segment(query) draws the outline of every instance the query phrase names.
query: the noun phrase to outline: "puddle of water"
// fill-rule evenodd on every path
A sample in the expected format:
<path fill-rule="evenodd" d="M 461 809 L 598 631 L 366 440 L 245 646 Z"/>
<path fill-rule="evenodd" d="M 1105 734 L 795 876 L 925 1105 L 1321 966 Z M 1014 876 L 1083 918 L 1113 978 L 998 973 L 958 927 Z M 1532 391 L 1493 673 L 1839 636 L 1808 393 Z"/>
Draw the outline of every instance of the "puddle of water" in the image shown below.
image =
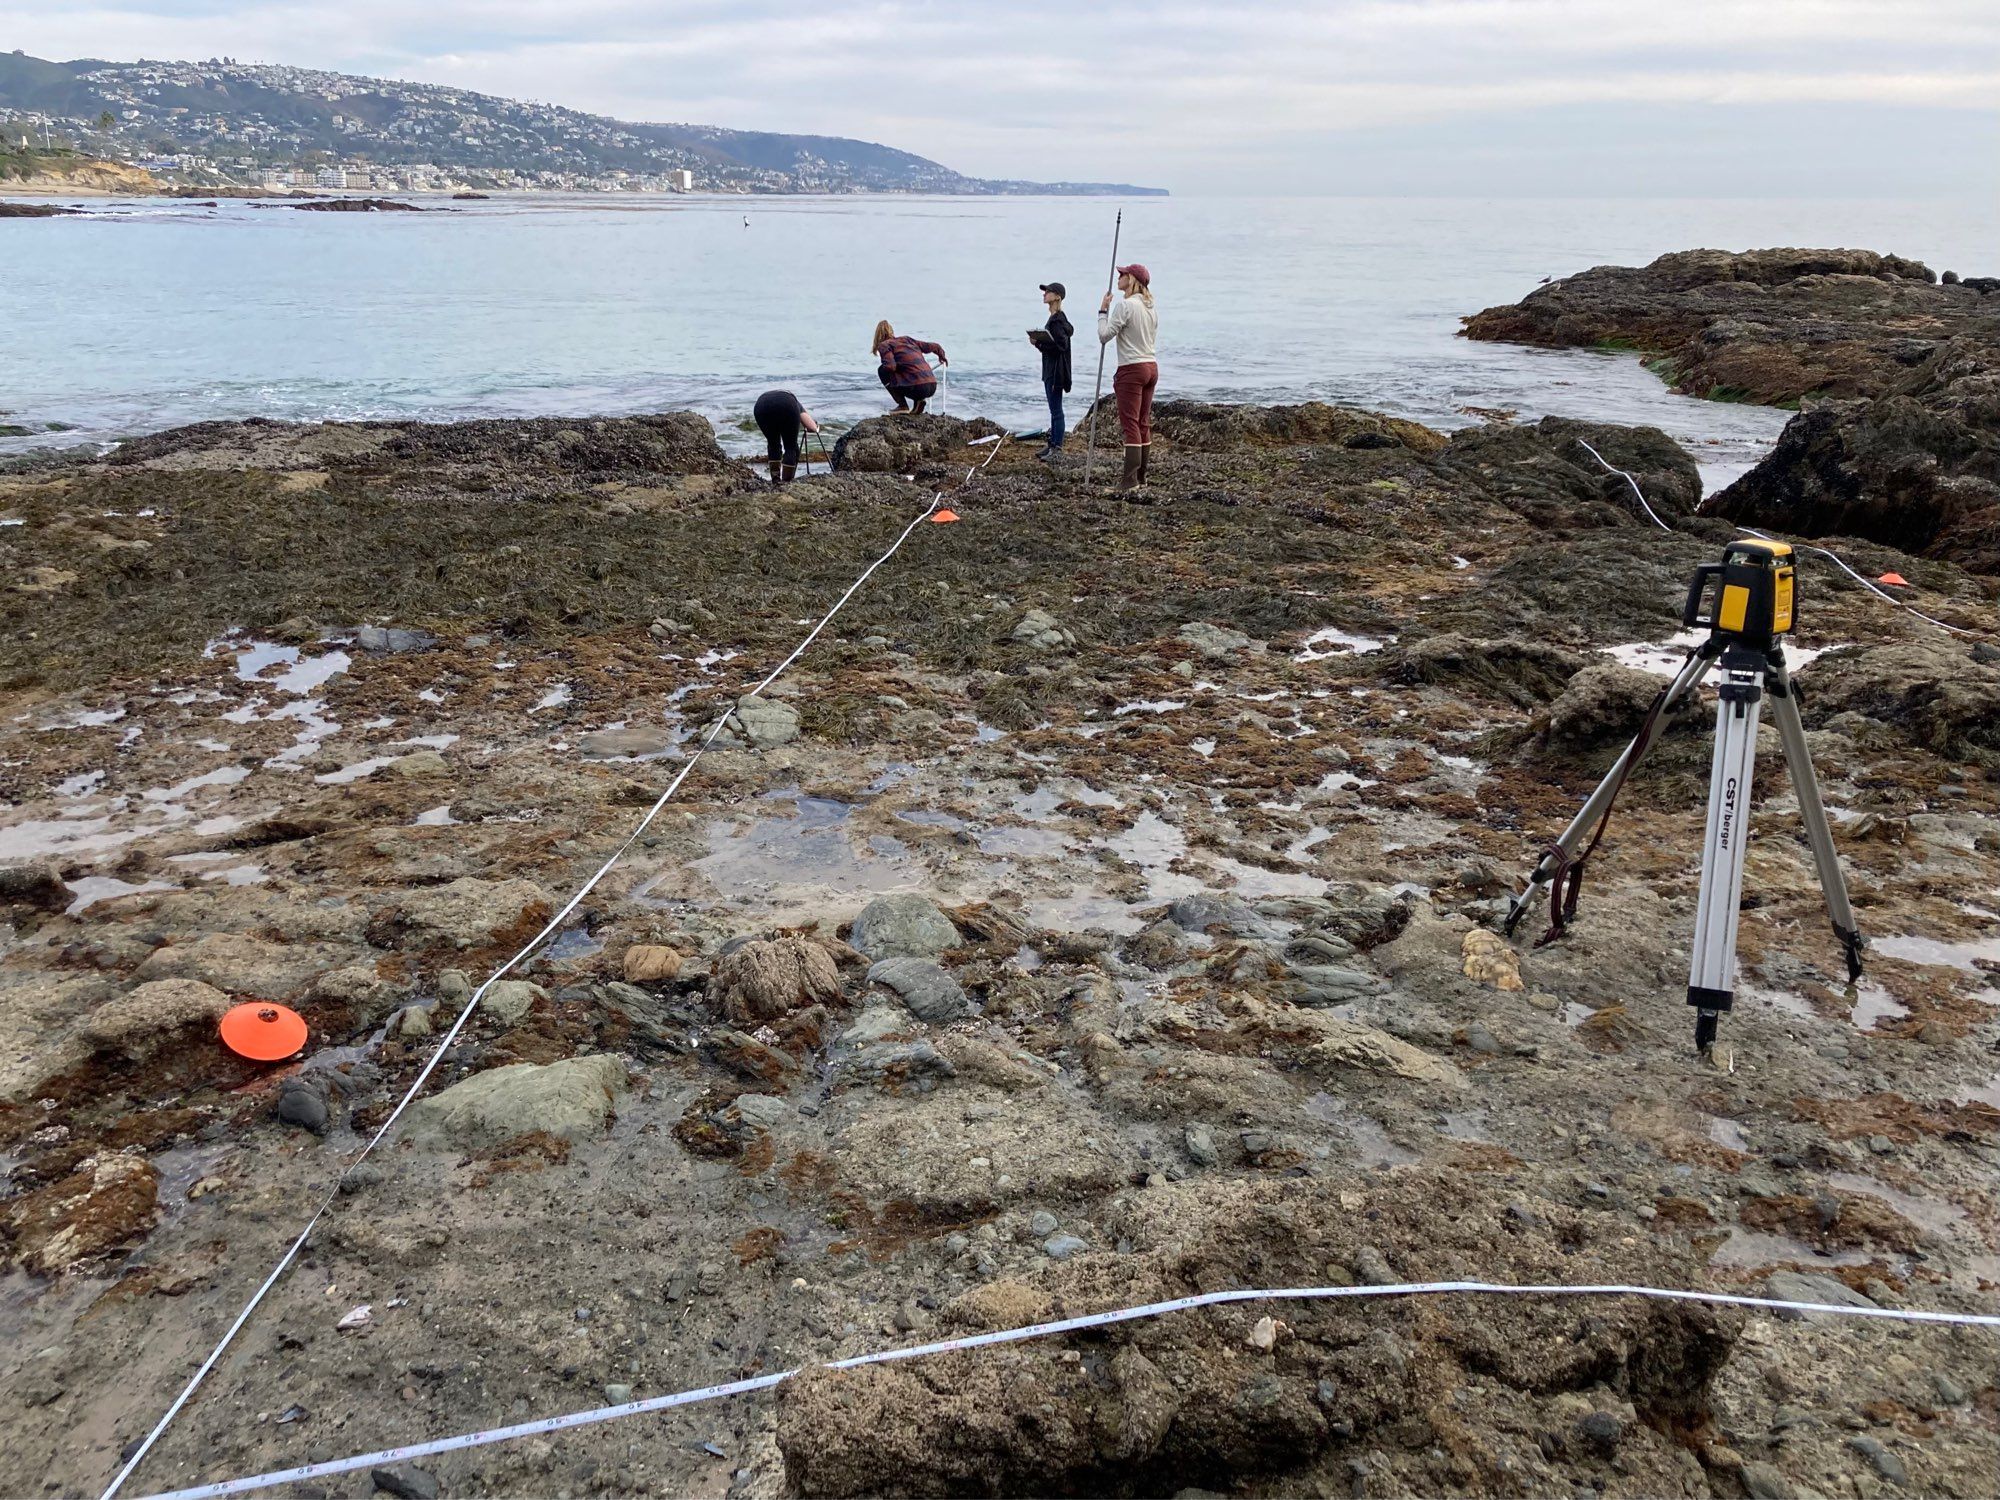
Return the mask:
<path fill-rule="evenodd" d="M 186 794 L 203 787 L 234 785 L 250 776 L 250 768 L 229 764 L 171 787 L 147 789 L 142 795 L 149 801 L 164 802 L 181 800 Z"/>
<path fill-rule="evenodd" d="M 108 726 L 126 717 L 127 709 L 122 706 L 116 709 L 77 711 L 37 727 L 44 732 L 63 729 Z"/>
<path fill-rule="evenodd" d="M 572 689 L 568 683 L 561 683 L 548 690 L 529 711 L 531 714 L 564 706 L 572 701 Z"/>
<path fill-rule="evenodd" d="M 0 859 L 34 858 L 49 855 L 102 851 L 127 843 L 141 836 L 142 830 L 110 832 L 110 817 L 24 822 L 0 829 Z"/>
<path fill-rule="evenodd" d="M 934 827 L 954 831 L 963 830 L 967 825 L 965 819 L 944 811 L 929 809 L 910 809 L 893 814 L 898 820 L 925 827 Z"/>
<path fill-rule="evenodd" d="M 242 864 L 223 869 L 204 872 L 201 877 L 205 881 L 220 881 L 231 886 L 244 886 L 262 883 L 268 880 L 268 873 L 256 864 Z"/>
<path fill-rule="evenodd" d="M 130 894 L 177 889 L 171 882 L 150 881 L 136 884 L 107 876 L 86 876 L 66 881 L 75 898 L 65 910 L 65 915 L 73 916 L 99 902 Z"/>
<path fill-rule="evenodd" d="M 1897 1000 L 1880 983 L 1863 978 L 1854 988 L 1856 998 L 1849 1019 L 1859 1030 L 1872 1031 L 1881 1021 L 1901 1019 L 1909 1014 L 1908 1007 Z"/>
<path fill-rule="evenodd" d="M 1394 1142 L 1378 1121 L 1330 1094 L 1321 1092 L 1313 1095 L 1304 1106 L 1307 1115 L 1317 1120 L 1338 1126 L 1349 1138 L 1354 1146 L 1354 1160 L 1365 1166 L 1387 1168 L 1420 1160 L 1420 1154 Z"/>
<path fill-rule="evenodd" d="M 1059 932 L 1100 931 L 1117 937 L 1140 932 L 1146 924 L 1126 904 L 1112 897 L 1096 893 L 1079 893 L 1064 897 L 1039 900 L 1029 904 L 1027 916 L 1033 926 Z"/>
<path fill-rule="evenodd" d="M 446 694 L 435 688 L 427 687 L 418 691 L 416 696 L 421 701 L 434 704 L 443 704 L 446 700 Z"/>
<path fill-rule="evenodd" d="M 1650 674 L 1672 678 L 1679 672 L 1690 650 L 1707 639 L 1707 631 L 1698 629 L 1688 629 L 1674 635 L 1663 643 L 1641 642 L 1620 644 L 1602 648 L 1602 652 L 1622 664 Z"/>
<path fill-rule="evenodd" d="M 1205 759 L 1211 758 L 1217 746 L 1217 741 L 1207 738 L 1199 738 L 1190 741 L 1189 747 Z"/>
<path fill-rule="evenodd" d="M 1373 638 L 1354 634 L 1330 627 L 1312 633 L 1302 644 L 1301 650 L 1293 655 L 1293 661 L 1305 663 L 1343 654 L 1361 655 L 1381 650 L 1394 638 Z M 1331 649 L 1315 649 L 1326 646 Z"/>
<path fill-rule="evenodd" d="M 377 756 L 358 761 L 334 771 L 316 775 L 314 781 L 323 784 L 348 784 L 368 776 L 399 758 L 394 756 Z"/>
<path fill-rule="evenodd" d="M 1971 973 L 1984 973 L 1979 961 L 2000 962 L 2000 936 L 1955 943 L 1906 934 L 1869 939 L 1869 949 L 1882 955 L 1917 963 L 1955 968 Z"/>
<path fill-rule="evenodd" d="M 455 733 L 440 733 L 412 737 L 394 742 L 399 745 L 414 746 L 442 750 L 457 742 L 462 737 Z"/>
<path fill-rule="evenodd" d="M 1350 789 L 1359 790 L 1378 784 L 1376 780 L 1362 777 L 1346 771 L 1335 771 L 1322 778 L 1318 785 L 1320 790 L 1329 791 Z"/>
<path fill-rule="evenodd" d="M 1709 1266 L 1720 1269 L 1752 1270 L 1787 1264 L 1796 1264 L 1809 1267 L 1834 1267 L 1864 1264 L 1871 1258 L 1865 1252 L 1854 1250 L 1823 1253 L 1804 1243 L 1788 1236 L 1749 1230 L 1738 1226 L 1731 1229 L 1729 1237 L 1710 1257 Z"/>
<path fill-rule="evenodd" d="M 1156 903 L 1205 890 L 1205 882 L 1196 877 L 1174 873 L 1169 867 L 1188 852 L 1185 834 L 1150 810 L 1141 813 L 1133 826 L 1103 842 L 1102 846 L 1125 862 L 1139 867 L 1146 875 L 1149 901 Z"/>
<path fill-rule="evenodd" d="M 74 775 L 60 782 L 55 789 L 55 795 L 64 798 L 78 798 L 86 796 L 99 789 L 105 781 L 107 774 L 104 770 L 95 770 Z"/>
<path fill-rule="evenodd" d="M 1751 1150 L 1747 1135 L 1740 1123 L 1727 1117 L 1707 1116 L 1706 1121 L 1706 1133 L 1713 1143 L 1726 1149 L 1740 1153 L 1749 1154 Z"/>
<path fill-rule="evenodd" d="M 990 829 L 978 835 L 977 846 L 982 853 L 1005 857 L 1034 858 L 1057 858 L 1067 853 L 1074 847 L 1071 839 L 1053 830 L 1040 828 L 1007 826 Z"/>
<path fill-rule="evenodd" d="M 451 816 L 449 803 L 421 812 L 413 821 L 414 826 L 453 826 L 459 821 Z"/>
<path fill-rule="evenodd" d="M 1211 862 L 1219 869 L 1235 877 L 1234 894 L 1249 899 L 1285 896 L 1317 897 L 1325 893 L 1326 881 L 1311 875 L 1292 872 L 1273 871 L 1225 857 L 1216 857 Z"/>
<path fill-rule="evenodd" d="M 1114 711 L 1113 717 L 1123 717 L 1131 714 L 1140 713 L 1160 714 L 1188 707 L 1187 700 L 1165 700 L 1140 700 L 1120 705 Z"/>
<path fill-rule="evenodd" d="M 882 848 L 858 849 L 845 829 L 852 805 L 836 800 L 793 795 L 795 806 L 791 815 L 760 818 L 742 829 L 727 823 L 712 824 L 707 832 L 709 852 L 690 867 L 718 888 L 733 893 L 754 889 L 771 898 L 791 888 L 828 888 L 844 893 L 885 891 L 908 888 L 921 874 L 900 844 L 884 838 Z"/>
<path fill-rule="evenodd" d="M 1842 1191 L 1872 1197 L 1886 1203 L 1911 1222 L 1938 1235 L 1948 1235 L 1955 1226 L 1966 1219 L 1966 1212 L 1955 1205 L 1941 1199 L 1922 1197 L 1892 1187 L 1864 1174 L 1843 1172 L 1829 1174 L 1828 1184 Z"/>
<path fill-rule="evenodd" d="M 257 641 L 235 642 L 216 640 L 209 643 L 203 655 L 211 657 L 226 651 L 236 653 L 235 676 L 240 680 L 268 685 L 288 694 L 303 695 L 323 685 L 334 676 L 347 671 L 352 659 L 344 650 L 334 650 L 315 657 L 306 657 L 299 646 Z M 272 667 L 285 668 L 275 676 L 265 675 Z"/>

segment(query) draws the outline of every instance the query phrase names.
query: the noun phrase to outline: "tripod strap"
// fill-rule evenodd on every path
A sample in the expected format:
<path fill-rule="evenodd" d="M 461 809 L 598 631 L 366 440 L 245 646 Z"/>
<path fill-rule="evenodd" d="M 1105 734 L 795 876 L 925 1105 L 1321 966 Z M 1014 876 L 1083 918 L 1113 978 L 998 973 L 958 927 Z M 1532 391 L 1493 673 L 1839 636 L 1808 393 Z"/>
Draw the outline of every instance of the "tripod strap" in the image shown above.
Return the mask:
<path fill-rule="evenodd" d="M 1574 856 L 1560 843 L 1552 844 L 1543 853 L 1552 863 L 1550 886 L 1550 927 L 1534 946 L 1538 949 L 1560 938 L 1576 914 L 1586 867 L 1607 830 L 1616 801 L 1632 771 L 1654 740 L 1673 685 L 1671 681 L 1655 696 L 1642 722 L 1589 841 L 1581 853 Z"/>

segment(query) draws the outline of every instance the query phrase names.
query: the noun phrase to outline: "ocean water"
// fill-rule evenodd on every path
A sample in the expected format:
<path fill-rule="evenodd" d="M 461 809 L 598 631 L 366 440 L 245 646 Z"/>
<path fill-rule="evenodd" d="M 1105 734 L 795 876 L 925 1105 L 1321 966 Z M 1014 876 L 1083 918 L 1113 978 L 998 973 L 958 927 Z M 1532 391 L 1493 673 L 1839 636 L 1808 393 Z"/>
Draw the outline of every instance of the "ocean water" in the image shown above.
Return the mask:
<path fill-rule="evenodd" d="M 1150 266 L 1161 312 L 1161 396 L 1273 402 L 1323 398 L 1453 427 L 1476 419 L 1471 407 L 1659 425 L 1691 447 L 1713 485 L 1748 467 L 1776 435 L 1786 414 L 1673 396 L 1630 355 L 1477 345 L 1456 336 L 1460 317 L 1596 263 L 1634 264 L 1688 246 L 1853 245 L 1899 252 L 1968 274 L 1999 271 L 2000 207 L 1984 203 L 1391 199 L 501 198 L 419 214 L 319 214 L 275 204 L 96 200 L 86 217 L 7 221 L 0 286 L 1 423 L 70 423 L 64 442 L 100 441 L 209 418 L 464 417 L 700 410 L 736 448 L 756 393 L 783 384 L 824 417 L 849 421 L 885 408 L 867 344 L 876 319 L 943 344 L 952 356 L 944 408 L 1035 428 L 1045 419 L 1036 358 L 1024 331 L 1042 320 L 1037 283 L 1063 280 L 1081 330 L 1107 281 L 1115 214 L 1124 212 L 1120 256 Z M 1078 345 L 1072 416 L 1087 403 L 1096 365 L 1088 338 Z M 49 440 L 8 438 L 0 453 Z"/>

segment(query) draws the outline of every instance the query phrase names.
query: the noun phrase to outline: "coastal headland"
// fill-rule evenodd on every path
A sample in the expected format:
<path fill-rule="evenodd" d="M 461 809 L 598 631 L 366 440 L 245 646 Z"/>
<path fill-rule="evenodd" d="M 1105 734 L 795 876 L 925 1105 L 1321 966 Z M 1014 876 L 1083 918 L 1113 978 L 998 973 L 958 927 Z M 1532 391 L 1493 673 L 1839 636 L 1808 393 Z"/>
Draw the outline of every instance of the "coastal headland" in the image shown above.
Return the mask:
<path fill-rule="evenodd" d="M 975 417 L 875 417 L 842 435 L 838 468 L 774 488 L 691 414 L 447 424 L 211 422 L 0 473 L 0 1146 L 7 1154 L 0 1470 L 80 1493 L 116 1471 L 413 1079 L 472 991 L 614 853 L 720 718 L 717 744 L 562 930 L 485 997 L 388 1143 L 346 1179 L 315 1236 L 133 1480 L 144 1493 L 971 1333 L 1229 1288 L 1410 1282 L 1621 1283 L 1968 1312 L 2000 1311 L 2000 932 L 2000 646 L 1995 645 L 1993 291 L 1865 252 L 1759 251 L 1589 272 L 1472 319 L 1473 337 L 1631 344 L 1688 387 L 1801 407 L 1759 468 L 1705 501 L 1694 460 L 1662 432 L 1555 418 L 1452 432 L 1347 407 L 1160 404 L 1152 485 L 1122 500 Z M 795 1380 L 770 1393 L 446 1455 L 372 1480 L 395 1494 L 1563 1493 L 1613 1496 L 1983 1492 L 2000 1462 L 1992 1334 L 1632 1301 L 1520 1297 L 1227 1304 L 1077 1335 Z M 1506 897 L 1625 743 L 1678 659 L 1685 580 L 1745 524 L 1811 537 L 1943 629 L 1808 553 L 1793 653 L 1809 735 L 1870 952 L 1865 980 L 1846 986 L 1776 743 L 1759 755 L 1737 1004 L 1717 1061 L 1693 1053 L 1684 995 L 1711 741 L 1710 702 L 1675 717 L 1625 794 L 1563 938 L 1499 935 Z M 297 1009 L 310 1033 L 297 1063 L 252 1065 L 217 1045 L 216 1017 L 251 998 Z M 748 694 L 941 491 L 959 520 L 918 527 L 779 681 Z"/>

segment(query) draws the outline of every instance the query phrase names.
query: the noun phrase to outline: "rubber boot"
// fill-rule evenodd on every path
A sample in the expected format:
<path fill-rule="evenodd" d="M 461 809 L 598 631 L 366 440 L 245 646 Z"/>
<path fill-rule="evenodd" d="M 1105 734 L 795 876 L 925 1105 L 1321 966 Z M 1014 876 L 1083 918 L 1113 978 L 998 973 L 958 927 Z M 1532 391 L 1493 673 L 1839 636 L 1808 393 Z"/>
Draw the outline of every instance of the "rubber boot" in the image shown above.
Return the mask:
<path fill-rule="evenodd" d="M 788 463 L 782 466 L 781 482 L 791 482 L 796 479 L 798 467 L 795 463 Z"/>
<path fill-rule="evenodd" d="M 1137 488 L 1145 451 L 1142 446 L 1127 444 L 1123 451 L 1123 467 L 1120 481 L 1117 486 L 1117 492 L 1123 493 L 1129 492 Z"/>
<path fill-rule="evenodd" d="M 928 398 L 913 398 L 912 413 L 918 415 L 924 414 L 926 409 L 926 402 Z"/>
<path fill-rule="evenodd" d="M 770 460 L 768 464 L 768 472 L 769 482 L 774 485 L 779 484 L 781 471 L 779 463 L 775 460 Z"/>
<path fill-rule="evenodd" d="M 1148 468 L 1150 453 L 1150 442 L 1139 446 L 1139 457 L 1137 475 L 1137 484 L 1143 487 L 1147 482 Z"/>

